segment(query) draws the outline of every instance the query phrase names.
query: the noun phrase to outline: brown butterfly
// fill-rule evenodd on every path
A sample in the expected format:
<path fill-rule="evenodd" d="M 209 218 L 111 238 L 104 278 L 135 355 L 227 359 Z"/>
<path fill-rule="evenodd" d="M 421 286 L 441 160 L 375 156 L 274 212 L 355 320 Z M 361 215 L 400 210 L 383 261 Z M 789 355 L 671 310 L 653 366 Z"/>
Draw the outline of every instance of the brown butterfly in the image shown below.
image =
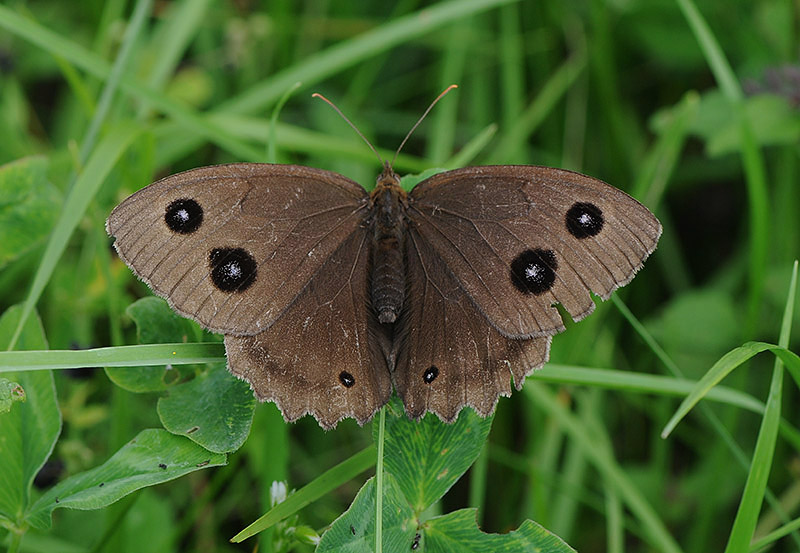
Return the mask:
<path fill-rule="evenodd" d="M 224 334 L 229 371 L 248 381 L 259 399 L 274 401 L 289 422 L 311 413 L 326 430 L 347 416 L 365 424 L 388 400 L 394 385 L 410 417 L 418 418 L 430 411 L 451 422 L 466 404 L 485 417 L 493 411 L 499 396 L 511 394 L 511 378 L 519 390 L 526 376 L 547 362 L 551 337 L 565 328 L 555 304 L 561 304 L 577 322 L 594 309 L 590 291 L 606 300 L 613 290 L 628 283 L 656 246 L 662 227 L 649 210 L 625 193 L 599 180 L 570 171 L 536 166 L 479 166 L 439 173 L 423 181 L 407 194 L 390 164 L 386 162 L 372 193 L 338 173 L 294 165 L 243 163 L 205 167 L 169 176 L 133 194 L 113 210 L 106 223 L 121 259 L 180 314 L 195 320 L 211 331 Z"/>

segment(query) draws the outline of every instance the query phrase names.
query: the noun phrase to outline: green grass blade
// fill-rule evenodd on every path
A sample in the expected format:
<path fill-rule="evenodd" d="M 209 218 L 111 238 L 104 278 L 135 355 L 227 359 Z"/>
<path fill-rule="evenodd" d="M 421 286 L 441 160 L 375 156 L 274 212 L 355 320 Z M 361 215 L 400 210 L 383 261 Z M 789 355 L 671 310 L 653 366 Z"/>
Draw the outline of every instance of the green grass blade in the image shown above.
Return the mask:
<path fill-rule="evenodd" d="M 13 350 L 25 322 L 42 293 L 66 247 L 68 241 L 78 224 L 83 217 L 90 202 L 119 158 L 141 131 L 139 127 L 131 125 L 120 125 L 115 128 L 101 141 L 76 181 L 64 203 L 60 216 L 54 227 L 41 261 L 35 275 L 29 292 L 24 303 L 20 321 L 7 350 Z"/>
<path fill-rule="evenodd" d="M 278 504 L 273 508 L 233 537 L 230 541 L 236 543 L 240 542 L 270 527 L 281 520 L 295 513 L 310 503 L 316 500 L 373 466 L 376 458 L 376 450 L 374 446 L 370 446 L 328 470 L 294 493 L 288 496 L 286 500 Z"/>
<path fill-rule="evenodd" d="M 690 394 L 686 397 L 665 427 L 661 435 L 664 438 L 668 436 L 681 420 L 711 389 L 731 372 L 757 354 L 766 351 L 771 351 L 782 361 L 793 368 L 792 370 L 800 371 L 800 357 L 783 347 L 761 342 L 749 342 L 727 353 L 715 363 L 697 384 Z"/>
<path fill-rule="evenodd" d="M 542 87 L 539 93 L 524 112 L 517 117 L 515 125 L 501 134 L 501 139 L 488 158 L 494 163 L 503 163 L 512 162 L 517 159 L 521 146 L 526 140 L 539 126 L 545 118 L 554 108 L 556 104 L 564 95 L 584 69 L 586 65 L 586 57 L 584 52 L 579 52 L 574 54 L 561 65 Z"/>
<path fill-rule="evenodd" d="M 123 77 L 120 82 L 121 89 L 148 104 L 177 121 L 185 128 L 184 132 L 192 132 L 227 150 L 235 156 L 243 160 L 258 161 L 263 157 L 262 151 L 249 145 L 230 134 L 207 118 L 162 94 L 143 86 L 133 77 Z M 62 57 L 96 77 L 102 80 L 108 79 L 111 71 L 109 64 L 99 56 L 77 44 L 32 21 L 21 16 L 7 7 L 0 5 L 0 27 L 40 47 L 54 56 Z"/>
<path fill-rule="evenodd" d="M 750 212 L 750 234 L 749 269 L 750 275 L 748 295 L 748 311 L 746 335 L 752 335 L 756 327 L 764 286 L 769 249 L 769 207 L 765 163 L 747 119 L 743 103 L 744 95 L 732 69 L 712 32 L 692 0 L 677 0 L 679 6 L 687 20 L 701 47 L 709 65 L 724 95 L 729 99 L 738 118 L 742 145 L 742 154 L 748 194 L 748 204 Z"/>
<path fill-rule="evenodd" d="M 782 358 L 777 358 L 774 364 L 773 375 L 765 412 L 759 432 L 749 474 L 741 500 L 725 551 L 727 553 L 742 553 L 747 552 L 755 530 L 762 505 L 775 450 L 781 411 L 781 404 L 783 369 Z M 791 328 L 793 309 L 796 299 L 796 289 L 798 269 L 798 263 L 795 261 L 780 334 L 780 345 L 785 348 L 788 344 Z"/>
<path fill-rule="evenodd" d="M 479 132 L 452 157 L 443 164 L 443 167 L 452 169 L 457 168 L 464 167 L 471 163 L 486 146 L 497 132 L 498 128 L 493 122 Z"/>
<path fill-rule="evenodd" d="M 735 75 L 719 44 L 705 20 L 692 0 L 677 0 L 678 5 L 682 11 L 698 41 L 704 53 L 717 82 L 725 95 L 731 99 L 738 100 L 743 99 L 743 94 Z"/>
<path fill-rule="evenodd" d="M 84 350 L 18 351 L 0 352 L 0 374 L 6 372 L 73 368 L 78 367 L 105 367 L 150 366 L 225 362 L 224 347 L 223 343 L 175 343 L 173 344 L 152 344 L 99 348 Z"/>
<path fill-rule="evenodd" d="M 220 105 L 220 110 L 233 113 L 258 113 L 273 103 L 294 83 L 300 81 L 306 86 L 314 85 L 331 76 L 366 59 L 371 58 L 400 44 L 421 36 L 459 19 L 516 1 L 512 0 L 451 0 L 433 5 L 424 9 L 396 19 L 310 56 L 301 62 L 272 76 L 243 94 Z"/>
<path fill-rule="evenodd" d="M 757 552 L 773 544 L 779 539 L 788 535 L 793 532 L 800 530 L 800 517 L 791 522 L 773 531 L 759 539 L 752 542 L 749 548 L 749 552 Z"/>
<path fill-rule="evenodd" d="M 150 14 L 152 6 L 152 0 L 137 0 L 134 11 L 126 30 L 121 47 L 112 67 L 108 77 L 105 82 L 93 116 L 81 145 L 80 152 L 80 162 L 84 163 L 94 148 L 101 128 L 105 121 L 111 107 L 114 96 L 118 89 L 123 75 L 134 51 L 134 46 L 143 28 L 146 18 Z"/>
<path fill-rule="evenodd" d="M 523 391 L 551 414 L 571 437 L 576 445 L 582 449 L 585 455 L 606 481 L 626 504 L 633 515 L 637 518 L 648 541 L 658 550 L 667 553 L 680 553 L 681 548 L 670 534 L 663 522 L 645 497 L 626 474 L 624 470 L 608 452 L 605 447 L 595 447 L 595 441 L 588 428 L 558 400 L 554 394 L 537 383 L 529 381 Z"/>

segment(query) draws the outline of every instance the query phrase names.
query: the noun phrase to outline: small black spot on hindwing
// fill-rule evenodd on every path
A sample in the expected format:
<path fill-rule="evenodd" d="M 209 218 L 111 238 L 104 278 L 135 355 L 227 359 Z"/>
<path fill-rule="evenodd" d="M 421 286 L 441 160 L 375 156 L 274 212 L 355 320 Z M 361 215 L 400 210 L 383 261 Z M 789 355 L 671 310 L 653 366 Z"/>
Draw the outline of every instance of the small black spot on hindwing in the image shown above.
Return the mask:
<path fill-rule="evenodd" d="M 423 377 L 424 383 L 428 384 L 432 383 L 437 377 L 439 373 L 439 369 L 435 366 L 431 366 L 424 372 Z"/>
<path fill-rule="evenodd" d="M 567 211 L 565 219 L 567 230 L 574 236 L 580 239 L 598 235 L 604 226 L 604 218 L 601 209 L 594 204 L 590 203 L 577 202 Z"/>
<path fill-rule="evenodd" d="M 539 295 L 550 290 L 554 284 L 557 267 L 557 261 L 553 250 L 536 249 L 523 251 L 511 262 L 510 280 L 521 293 Z"/>
<path fill-rule="evenodd" d="M 411 550 L 417 550 L 419 546 L 421 537 L 421 533 L 416 533 L 413 541 L 411 545 Z"/>
<path fill-rule="evenodd" d="M 349 373 L 343 370 L 339 375 L 339 379 L 342 384 L 347 388 L 349 388 L 355 385 L 355 380 L 353 376 Z"/>
<path fill-rule="evenodd" d="M 216 248 L 210 251 L 209 257 L 212 281 L 219 290 L 225 292 L 242 292 L 251 286 L 255 280 L 257 271 L 256 262 L 252 255 L 242 248 Z"/>
<path fill-rule="evenodd" d="M 196 200 L 185 198 L 173 201 L 167 207 L 165 213 L 165 221 L 168 227 L 174 232 L 182 234 L 189 234 L 194 232 L 201 226 L 203 219 L 203 209 Z"/>

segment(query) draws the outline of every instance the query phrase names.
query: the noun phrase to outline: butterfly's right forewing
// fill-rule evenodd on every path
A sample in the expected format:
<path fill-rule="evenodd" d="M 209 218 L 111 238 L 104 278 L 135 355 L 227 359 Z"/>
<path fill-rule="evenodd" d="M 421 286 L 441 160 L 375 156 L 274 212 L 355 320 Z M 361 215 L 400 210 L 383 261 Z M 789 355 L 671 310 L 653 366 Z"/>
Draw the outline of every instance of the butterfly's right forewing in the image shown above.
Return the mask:
<path fill-rule="evenodd" d="M 107 222 L 107 231 L 116 238 L 115 246 L 121 258 L 159 295 L 167 299 L 175 310 L 213 331 L 233 335 L 254 335 L 271 326 L 297 297 L 331 254 L 363 224 L 368 197 L 360 185 L 336 173 L 298 166 L 242 163 L 201 168 L 168 177 L 137 192 L 114 209 Z"/>

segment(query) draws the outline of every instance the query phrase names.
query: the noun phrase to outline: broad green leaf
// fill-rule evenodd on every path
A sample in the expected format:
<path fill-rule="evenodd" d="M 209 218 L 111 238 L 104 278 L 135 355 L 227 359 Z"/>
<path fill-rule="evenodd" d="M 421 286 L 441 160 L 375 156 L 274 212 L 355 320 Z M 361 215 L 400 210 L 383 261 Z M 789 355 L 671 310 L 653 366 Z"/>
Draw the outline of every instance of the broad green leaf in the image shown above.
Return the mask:
<path fill-rule="evenodd" d="M 61 429 L 61 416 L 57 403 L 55 387 L 52 372 L 48 370 L 4 373 L 7 378 L 23 388 L 26 400 L 13 404 L 8 412 L 0 414 L 0 518 L 6 518 L 16 525 L 20 524 L 30 499 L 30 491 L 33 479 L 52 452 Z M 16 347 L 20 349 L 47 349 L 47 343 L 38 317 L 29 317 L 21 333 Z M 22 308 L 15 306 L 8 309 L 0 318 L 0 349 L 5 349 L 18 324 Z"/>
<path fill-rule="evenodd" d="M 32 526 L 42 529 L 51 527 L 51 512 L 56 508 L 65 507 L 86 510 L 102 508 L 141 488 L 165 482 L 204 468 L 226 464 L 226 456 L 208 451 L 183 437 L 174 435 L 162 429 L 147 429 L 142 431 L 103 464 L 93 469 L 71 476 L 46 492 L 31 508 L 28 519 Z"/>
<path fill-rule="evenodd" d="M 26 397 L 24 388 L 19 383 L 2 378 L 0 378 L 0 415 L 9 412 L 13 403 L 16 402 L 25 401 Z"/>
<path fill-rule="evenodd" d="M 45 239 L 53 227 L 58 216 L 62 199 L 59 191 L 47 178 L 48 161 L 43 157 L 26 157 L 0 167 L 0 268 Z"/>
<path fill-rule="evenodd" d="M 548 531 L 533 521 L 525 520 L 518 529 L 504 534 L 490 534 L 482 532 L 478 527 L 476 521 L 476 509 L 463 509 L 445 515 L 433 518 L 424 523 L 420 536 L 419 550 L 428 553 L 450 553 L 456 551 L 463 553 L 525 553 L 529 552 L 550 553 L 574 553 L 574 549 L 567 545 L 562 539 Z"/>
<path fill-rule="evenodd" d="M 481 418 L 470 408 L 463 409 L 454 423 L 446 424 L 430 413 L 420 421 L 410 420 L 405 414 L 399 399 L 395 397 L 390 405 L 386 422 L 385 459 L 385 470 L 394 476 L 413 509 L 419 514 L 444 495 L 472 464 L 479 454 L 485 442 L 492 424 L 493 417 Z"/>
<path fill-rule="evenodd" d="M 388 472 L 384 477 L 383 502 L 383 552 L 422 551 L 448 553 L 454 552 L 475 553 L 493 552 L 524 553 L 535 551 L 546 553 L 570 553 L 574 551 L 561 539 L 530 520 L 525 520 L 517 530 L 504 534 L 485 534 L 476 526 L 476 509 L 465 509 L 422 522 L 418 518 L 403 495 L 400 483 Z M 375 479 L 371 478 L 362 487 L 348 510 L 335 521 L 322 537 L 316 552 L 369 553 L 375 551 Z"/>
<path fill-rule="evenodd" d="M 167 396 L 159 399 L 157 410 L 163 426 L 172 433 L 186 436 L 196 443 L 211 451 L 223 453 L 237 450 L 245 441 L 249 433 L 256 402 L 255 398 L 248 384 L 230 374 L 222 364 L 214 364 L 196 375 L 193 379 L 170 388 Z"/>
<path fill-rule="evenodd" d="M 191 323 L 174 312 L 163 299 L 151 296 L 140 299 L 127 307 L 126 312 L 134 322 L 137 328 L 137 337 L 140 344 L 185 343 L 193 333 Z M 183 372 L 187 369 L 167 366 L 115 367 L 106 367 L 105 372 L 114 383 L 126 390 L 137 393 L 163 391 L 172 383 L 182 378 Z"/>
<path fill-rule="evenodd" d="M 719 90 L 713 90 L 703 95 L 692 130 L 706 141 L 708 154 L 716 157 L 742 150 L 741 122 L 735 111 L 734 102 Z M 800 137 L 800 115 L 789 103 L 787 99 L 768 94 L 760 94 L 744 99 L 744 115 L 758 145 L 795 144 Z"/>
<path fill-rule="evenodd" d="M 323 535 L 317 549 L 317 553 L 331 552 L 352 553 L 372 553 L 375 549 L 375 481 L 373 477 L 366 482 L 359 492 L 348 510 L 339 517 Z M 417 530 L 416 516 L 403 496 L 398 481 L 389 474 L 384 475 L 382 519 L 383 537 L 383 552 L 409 551 Z"/>

